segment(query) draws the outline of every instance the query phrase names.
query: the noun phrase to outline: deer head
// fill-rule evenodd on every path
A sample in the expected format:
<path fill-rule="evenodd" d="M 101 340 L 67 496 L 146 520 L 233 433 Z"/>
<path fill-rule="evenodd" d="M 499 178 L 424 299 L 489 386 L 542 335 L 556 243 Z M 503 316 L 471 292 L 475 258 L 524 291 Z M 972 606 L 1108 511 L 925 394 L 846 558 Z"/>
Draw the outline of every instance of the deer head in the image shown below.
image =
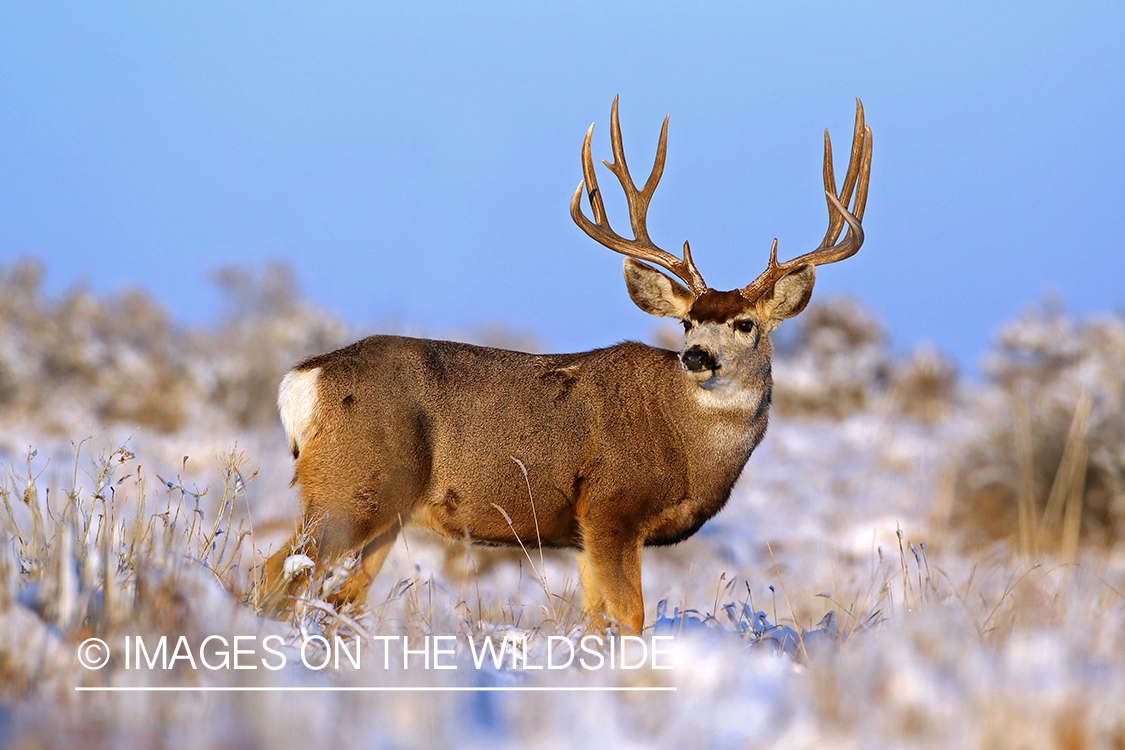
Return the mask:
<path fill-rule="evenodd" d="M 770 354 L 768 334 L 782 320 L 799 314 L 809 302 L 815 279 L 815 267 L 849 258 L 858 251 L 864 239 L 861 223 L 867 196 L 872 144 L 871 130 L 865 126 L 862 105 L 858 100 L 849 166 L 841 190 L 837 194 L 829 134 L 825 130 L 823 176 L 829 218 L 828 227 L 819 248 L 783 263 L 777 262 L 777 239 L 773 243 L 767 268 L 751 283 L 734 291 L 717 291 L 707 286 L 694 263 L 688 242 L 684 242 L 682 259 L 662 250 L 650 240 L 646 226 L 647 209 L 663 172 L 666 153 L 668 118 L 664 119 L 653 169 L 643 188 L 638 191 L 626 167 L 618 116 L 618 99 L 614 99 L 611 115 L 611 139 L 614 161 L 602 163 L 617 176 L 626 196 L 634 238 L 629 240 L 611 230 L 597 182 L 590 149 L 594 125 L 588 129 L 582 150 L 583 180 L 571 199 L 571 216 L 587 235 L 616 252 L 626 255 L 624 271 L 629 294 L 638 307 L 652 315 L 678 318 L 686 329 L 680 360 L 687 375 L 705 389 L 717 393 L 743 390 L 768 361 Z M 589 200 L 594 217 L 593 222 L 583 214 L 580 203 L 584 192 Z M 848 229 L 842 241 L 836 242 L 846 222 Z M 669 272 L 670 276 L 652 267 L 650 263 Z M 855 199 L 850 211 L 849 207 L 854 189 Z"/>

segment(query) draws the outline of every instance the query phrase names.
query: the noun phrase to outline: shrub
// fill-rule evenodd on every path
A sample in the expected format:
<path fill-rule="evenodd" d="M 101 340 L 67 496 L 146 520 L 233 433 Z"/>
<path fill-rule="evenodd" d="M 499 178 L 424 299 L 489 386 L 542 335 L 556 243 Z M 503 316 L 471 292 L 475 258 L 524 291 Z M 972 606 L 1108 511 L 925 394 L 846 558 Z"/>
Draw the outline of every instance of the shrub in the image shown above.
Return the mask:
<path fill-rule="evenodd" d="M 188 331 L 173 325 L 158 304 L 144 292 L 133 290 L 102 299 L 83 289 L 73 289 L 57 301 L 44 300 L 41 292 L 42 266 L 27 259 L 0 271 L 0 404 L 6 416 L 31 420 L 50 433 L 71 434 L 89 429 L 92 424 L 121 424 L 172 433 L 208 416 L 239 428 L 265 427 L 274 424 L 277 385 L 284 371 L 305 356 L 337 347 L 346 340 L 346 328 L 335 319 L 302 303 L 288 267 L 275 263 L 256 273 L 235 267 L 220 270 L 213 276 L 223 295 L 222 323 L 216 329 Z"/>
<path fill-rule="evenodd" d="M 957 394 L 958 379 L 956 366 L 950 359 L 931 346 L 921 345 L 904 361 L 895 364 L 890 375 L 889 392 L 893 409 L 896 413 L 919 420 L 932 422 L 948 416 L 952 410 Z"/>
<path fill-rule="evenodd" d="M 774 402 L 777 413 L 789 415 L 842 417 L 868 408 L 887 387 L 892 366 L 891 358 L 886 348 L 886 334 L 883 325 L 856 301 L 840 298 L 811 306 L 798 317 L 792 334 L 786 335 L 785 328 L 779 329 L 774 367 Z"/>
<path fill-rule="evenodd" d="M 223 294 L 222 321 L 217 331 L 200 333 L 196 339 L 195 377 L 202 385 L 208 401 L 239 428 L 267 428 L 276 422 L 276 395 L 279 382 L 288 369 L 307 356 L 337 348 L 347 342 L 348 329 L 336 319 L 301 302 L 290 266 L 276 263 L 266 266 L 257 273 L 235 266 L 222 267 L 211 276 Z"/>
<path fill-rule="evenodd" d="M 1125 538 L 1125 317 L 1119 314 L 1080 320 L 1065 313 L 1056 304 L 1046 303 L 1027 310 L 1018 320 L 1001 328 L 987 363 L 989 389 L 982 399 L 980 433 L 966 445 L 958 465 L 959 478 L 953 521 L 976 530 L 979 538 L 1016 537 L 1026 554 L 1055 549 L 1071 560 L 1080 539 L 1109 545 Z"/>
<path fill-rule="evenodd" d="M 775 415 L 837 419 L 874 408 L 910 418 L 931 421 L 946 417 L 952 409 L 958 386 L 957 370 L 951 360 L 930 346 L 919 346 L 905 359 L 897 359 L 888 348 L 885 326 L 856 300 L 837 298 L 814 303 L 791 323 L 786 323 L 773 334 L 775 351 L 773 366 L 774 377 L 773 408 Z M 681 348 L 682 340 L 678 330 L 662 326 L 654 332 L 653 345 L 674 350 Z"/>
<path fill-rule="evenodd" d="M 134 423 L 165 431 L 175 431 L 184 425 L 187 401 L 195 395 L 188 368 L 185 335 L 170 324 L 162 310 L 142 291 L 130 290 L 101 301 L 83 289 L 72 290 L 55 304 L 40 300 L 42 268 L 34 261 L 22 261 L 9 270 L 0 272 L 0 297 L 7 301 L 0 311 L 0 403 L 11 413 L 37 418 L 48 427 L 65 432 L 76 419 Z"/>

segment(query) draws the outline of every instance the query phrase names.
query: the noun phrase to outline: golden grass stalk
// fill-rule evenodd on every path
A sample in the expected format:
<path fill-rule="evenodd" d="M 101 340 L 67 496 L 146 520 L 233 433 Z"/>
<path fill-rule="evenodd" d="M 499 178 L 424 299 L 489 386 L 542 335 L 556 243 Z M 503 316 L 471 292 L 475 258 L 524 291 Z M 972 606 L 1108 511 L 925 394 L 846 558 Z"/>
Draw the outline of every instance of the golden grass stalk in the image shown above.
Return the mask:
<path fill-rule="evenodd" d="M 1025 390 L 1017 389 L 1012 392 L 1015 449 L 1017 461 L 1017 494 L 1019 537 L 1019 550 L 1025 561 L 1037 555 L 1037 532 L 1039 521 L 1035 501 L 1033 439 L 1031 425 L 1030 405 Z"/>
<path fill-rule="evenodd" d="M 1084 490 L 1088 454 L 1086 439 L 1089 430 L 1093 400 L 1087 391 L 1083 390 L 1079 397 L 1068 433 L 1063 453 L 1038 529 L 1038 547 L 1042 549 L 1055 546 L 1050 543 L 1055 540 L 1064 552 L 1069 546 L 1071 561 L 1076 553 L 1081 511 L 1082 494 Z M 1067 517 L 1064 521 L 1064 511 Z"/>

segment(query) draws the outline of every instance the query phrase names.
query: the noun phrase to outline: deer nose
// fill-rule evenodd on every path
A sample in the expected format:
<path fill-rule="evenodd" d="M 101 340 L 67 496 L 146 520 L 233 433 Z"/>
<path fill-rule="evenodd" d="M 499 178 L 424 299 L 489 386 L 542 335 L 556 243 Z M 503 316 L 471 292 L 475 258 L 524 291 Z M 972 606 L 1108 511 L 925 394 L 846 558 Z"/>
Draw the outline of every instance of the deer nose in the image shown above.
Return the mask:
<path fill-rule="evenodd" d="M 705 370 L 714 370 L 718 369 L 718 365 L 713 354 L 701 347 L 693 346 L 685 351 L 681 357 L 684 367 L 688 370 L 694 372 L 699 372 Z"/>

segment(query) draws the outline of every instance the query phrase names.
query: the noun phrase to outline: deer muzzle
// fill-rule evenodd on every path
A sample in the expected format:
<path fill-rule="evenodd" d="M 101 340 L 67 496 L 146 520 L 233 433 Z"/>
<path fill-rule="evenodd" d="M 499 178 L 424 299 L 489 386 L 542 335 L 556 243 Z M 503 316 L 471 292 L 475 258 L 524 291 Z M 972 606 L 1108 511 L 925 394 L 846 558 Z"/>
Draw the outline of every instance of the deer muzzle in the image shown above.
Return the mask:
<path fill-rule="evenodd" d="M 720 368 L 714 354 L 700 346 L 692 346 L 683 352 L 681 359 L 684 368 L 694 375 L 711 375 Z"/>

